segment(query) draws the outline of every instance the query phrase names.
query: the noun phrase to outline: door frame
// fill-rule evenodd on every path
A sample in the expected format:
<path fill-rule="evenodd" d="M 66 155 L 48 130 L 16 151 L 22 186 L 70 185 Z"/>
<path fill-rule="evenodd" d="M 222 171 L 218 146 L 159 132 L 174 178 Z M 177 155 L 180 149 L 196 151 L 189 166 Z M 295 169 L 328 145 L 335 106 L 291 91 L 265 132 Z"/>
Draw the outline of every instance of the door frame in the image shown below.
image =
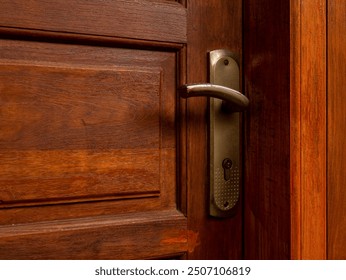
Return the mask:
<path fill-rule="evenodd" d="M 243 0 L 243 41 L 245 94 L 250 98 L 250 107 L 246 114 L 245 125 L 246 156 L 245 161 L 245 218 L 244 232 L 245 236 L 245 258 L 258 259 L 327 259 L 327 253 L 327 35 L 327 0 L 288 0 L 284 1 L 268 0 L 259 1 L 253 0 Z"/>
<path fill-rule="evenodd" d="M 291 123 L 290 130 L 291 151 L 290 164 L 291 192 L 291 259 L 327 259 L 327 151 L 327 30 L 327 1 L 323 0 L 292 0 L 290 8 L 290 68 L 291 72 L 290 79 L 290 106 L 290 119 Z"/>

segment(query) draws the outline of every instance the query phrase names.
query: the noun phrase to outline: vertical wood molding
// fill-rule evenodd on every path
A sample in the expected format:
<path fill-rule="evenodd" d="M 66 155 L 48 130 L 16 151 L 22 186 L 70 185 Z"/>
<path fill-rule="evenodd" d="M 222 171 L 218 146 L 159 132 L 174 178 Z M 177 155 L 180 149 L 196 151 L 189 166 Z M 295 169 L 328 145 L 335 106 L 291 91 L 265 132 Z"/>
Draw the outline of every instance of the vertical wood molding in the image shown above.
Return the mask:
<path fill-rule="evenodd" d="M 346 207 L 345 203 L 346 199 L 346 191 L 345 189 L 346 175 L 345 171 L 346 167 L 345 156 L 346 158 L 345 140 L 346 120 L 345 122 L 346 100 L 346 96 L 345 92 L 346 82 L 345 78 L 346 74 L 346 56 L 345 52 L 346 44 L 345 32 L 346 20 L 346 0 L 328 0 L 328 36 L 327 40 L 328 56 L 328 133 L 327 141 L 328 145 L 327 156 L 327 180 L 328 196 L 327 200 L 328 208 L 328 222 L 327 226 L 328 238 L 327 249 L 328 253 L 327 258 L 330 259 L 346 260 Z"/>
<path fill-rule="evenodd" d="M 291 151 L 290 155 L 291 199 L 291 259 L 301 259 L 300 241 L 301 239 L 301 211 L 300 207 L 301 203 L 301 191 L 300 186 L 301 172 L 300 165 L 301 143 L 300 102 L 300 82 L 301 76 L 300 67 L 301 63 L 300 58 L 300 47 L 301 42 L 300 33 L 300 0 L 295 1 L 291 1 L 290 12 L 290 91 L 290 120 L 291 124 L 290 143 Z"/>
<path fill-rule="evenodd" d="M 291 103 L 290 113 L 291 117 L 291 132 L 290 136 L 291 144 L 290 170 L 291 174 L 291 259 L 326 259 L 326 253 L 326 119 L 326 77 L 327 73 L 326 62 L 326 15 L 327 11 L 326 0 L 292 0 L 290 8 L 291 48 L 290 52 L 291 58 Z"/>

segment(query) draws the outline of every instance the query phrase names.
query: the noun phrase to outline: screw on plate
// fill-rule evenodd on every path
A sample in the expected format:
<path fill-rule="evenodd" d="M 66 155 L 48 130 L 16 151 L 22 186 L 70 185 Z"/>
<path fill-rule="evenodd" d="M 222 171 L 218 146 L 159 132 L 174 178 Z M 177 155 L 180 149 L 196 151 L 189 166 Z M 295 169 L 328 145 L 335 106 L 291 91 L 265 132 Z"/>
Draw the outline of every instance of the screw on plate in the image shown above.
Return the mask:
<path fill-rule="evenodd" d="M 224 180 L 226 181 L 230 180 L 231 175 L 230 170 L 233 164 L 231 159 L 227 158 L 225 158 L 222 163 L 222 166 L 224 170 Z"/>

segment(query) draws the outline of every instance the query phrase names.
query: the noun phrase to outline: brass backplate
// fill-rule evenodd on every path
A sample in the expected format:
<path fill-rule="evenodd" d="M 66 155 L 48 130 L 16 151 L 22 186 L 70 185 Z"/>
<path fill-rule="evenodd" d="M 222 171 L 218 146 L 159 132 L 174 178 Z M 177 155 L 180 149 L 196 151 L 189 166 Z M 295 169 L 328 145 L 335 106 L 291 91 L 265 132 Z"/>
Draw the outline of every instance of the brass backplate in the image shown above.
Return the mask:
<path fill-rule="evenodd" d="M 240 137 L 240 113 L 229 111 L 221 99 L 210 98 L 209 107 L 209 134 L 210 188 L 210 203 L 209 212 L 211 216 L 218 217 L 229 217 L 234 215 L 236 207 L 239 201 L 241 180 Z M 240 87 L 239 82 L 239 65 L 235 54 L 226 50 L 214 50 L 209 53 L 210 71 L 210 83 L 225 86 L 239 91 Z"/>

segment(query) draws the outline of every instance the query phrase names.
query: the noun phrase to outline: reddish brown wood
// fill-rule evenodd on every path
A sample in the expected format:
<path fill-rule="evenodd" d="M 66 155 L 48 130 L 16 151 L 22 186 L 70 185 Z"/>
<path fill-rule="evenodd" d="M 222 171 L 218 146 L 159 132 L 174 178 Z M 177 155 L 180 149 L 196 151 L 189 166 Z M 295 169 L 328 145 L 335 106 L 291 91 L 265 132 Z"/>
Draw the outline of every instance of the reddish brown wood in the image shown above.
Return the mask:
<path fill-rule="evenodd" d="M 244 7 L 244 91 L 250 100 L 250 108 L 246 111 L 245 126 L 245 161 L 244 230 L 245 258 L 252 259 L 290 259 L 290 116 L 290 17 L 289 10 L 291 1 L 264 0 L 266 1 L 244 0 Z"/>
<path fill-rule="evenodd" d="M 13 226 L 0 226 L 0 259 L 133 259 L 156 258 L 170 256 L 181 256 L 187 249 L 186 219 L 180 213 L 173 211 L 158 211 L 158 212 L 112 216 L 108 216 L 61 221 L 57 221 Z"/>
<path fill-rule="evenodd" d="M 245 255 L 250 258 L 293 258 L 298 259 L 325 258 L 326 222 L 326 81 L 326 10 L 325 1 L 270 1 L 260 2 L 245 1 L 244 59 L 246 67 L 245 72 L 245 89 L 249 96 L 252 105 L 247 115 L 247 126 L 246 131 L 247 139 L 246 161 L 245 165 L 247 169 L 245 205 Z"/>
<path fill-rule="evenodd" d="M 241 55 L 241 1 L 188 1 L 188 8 L 191 38 L 186 47 L 186 1 L 166 1 L 104 1 L 74 2 L 20 1 L 4 1 L 0 13 L 0 31 L 4 39 L 1 43 L 0 64 L 7 74 L 1 77 L 7 88 L 1 94 L 6 121 L 2 120 L 1 155 L 7 161 L 1 161 L 1 179 L 9 184 L 0 191 L 4 202 L 0 211 L 0 243 L 2 258 L 55 258 L 81 259 L 97 258 L 110 259 L 180 257 L 189 251 L 188 258 L 218 259 L 241 258 L 241 211 L 232 219 L 211 219 L 207 214 L 206 137 L 206 100 L 196 100 L 187 105 L 176 96 L 176 85 L 186 82 L 205 82 L 207 74 L 206 58 L 209 49 L 228 48 Z M 175 211 L 178 203 L 188 219 Z M 182 200 L 176 203 L 177 191 Z"/>
<path fill-rule="evenodd" d="M 190 247 L 189 258 L 196 259 L 242 259 L 242 215 L 241 206 L 234 217 L 226 219 L 212 218 L 208 216 L 208 197 L 209 193 L 207 155 L 207 98 L 195 98 L 187 101 L 187 180 L 188 201 L 187 211 L 189 228 L 196 235 L 189 235 L 189 241 L 196 245 Z M 210 50 L 225 48 L 237 53 L 241 58 L 242 50 L 242 32 L 241 28 L 242 12 L 242 1 L 214 0 L 187 0 L 188 16 L 187 74 L 187 83 L 198 83 L 207 82 L 207 54 Z"/>
<path fill-rule="evenodd" d="M 292 202 L 291 206 L 292 236 L 291 250 L 292 258 L 303 259 L 326 259 L 326 105 L 326 17 L 326 1 L 310 1 L 295 1 L 293 6 L 296 10 L 291 9 L 291 24 L 292 28 L 291 37 L 295 45 L 291 44 L 291 71 L 293 75 L 291 93 L 291 120 L 294 125 L 291 131 L 292 148 L 291 153 L 291 182 Z"/>
<path fill-rule="evenodd" d="M 345 53 L 346 45 L 345 33 L 346 19 L 346 6 L 344 1 L 329 0 L 328 5 L 328 100 L 328 168 L 328 240 L 328 259 L 346 259 L 346 191 L 345 189 L 346 175 L 345 171 L 346 167 L 345 160 L 346 156 L 345 141 L 346 122 L 345 124 L 346 98 L 345 92 L 346 86 L 346 57 Z"/>
<path fill-rule="evenodd" d="M 5 0 L 1 2 L 0 19 L 0 26 L 5 27 L 42 30 L 49 31 L 96 35 L 140 39 L 155 41 L 175 42 L 186 43 L 186 11 L 183 6 L 178 3 L 170 1 L 150 0 L 129 1 L 125 0 L 115 1 L 109 0 L 77 1 L 27 1 L 18 0 L 12 1 Z"/>
<path fill-rule="evenodd" d="M 304 140 L 302 143 L 301 183 L 302 196 L 302 218 L 304 225 L 302 233 L 302 258 L 307 259 L 322 259 L 326 258 L 326 2 L 321 0 L 317 1 L 310 0 L 303 3 L 301 7 L 302 16 L 302 38 L 301 55 L 302 59 L 301 70 L 303 74 L 301 84 L 301 120 L 302 124 L 301 131 L 301 135 Z M 311 24 L 313 18 L 313 24 Z"/>
<path fill-rule="evenodd" d="M 179 113 L 177 117 L 177 123 L 179 124 L 179 128 L 177 131 L 178 135 L 177 148 L 179 155 L 179 159 L 177 169 L 178 180 L 179 184 L 178 193 L 178 206 L 184 215 L 187 215 L 187 209 L 188 205 L 187 200 L 188 200 L 187 193 L 188 189 L 187 182 L 187 134 L 187 116 L 186 118 L 187 110 L 187 104 L 186 99 L 177 96 L 177 101 Z M 178 54 L 178 61 L 179 65 L 178 67 L 179 71 L 177 79 L 178 79 L 178 84 L 181 85 L 186 84 L 186 66 L 187 68 L 186 61 L 187 61 L 186 56 L 186 46 Z"/>
<path fill-rule="evenodd" d="M 79 201 L 74 201 L 64 204 L 63 202 L 50 204 L 47 202 L 42 205 L 42 202 L 20 205 L 19 203 L 17 207 L 10 207 L 1 208 L 0 213 L 0 224 L 3 225 L 29 223 L 33 223 L 45 221 L 68 219 L 73 219 L 106 215 L 124 214 L 128 213 L 152 211 L 156 211 L 163 209 L 172 208 L 161 204 L 162 200 L 156 196 L 151 197 L 147 195 L 143 196 L 132 196 L 128 197 L 124 196 L 117 199 L 112 198 L 109 200 L 104 199 L 99 201 L 92 199 L 91 202 L 87 200 L 83 203 L 76 203 Z"/>
<path fill-rule="evenodd" d="M 2 138 L 0 144 L 1 155 L 0 172 L 1 181 L 0 185 L 1 201 L 5 203 L 14 201 L 64 199 L 69 197 L 100 196 L 114 194 L 155 192 L 159 194 L 159 168 L 160 161 L 159 138 L 160 130 L 159 123 L 160 71 L 152 72 L 136 69 L 92 69 L 39 66 L 9 65 L 0 66 L 2 87 L 2 117 L 1 122 Z M 126 135 L 120 133 L 126 129 Z M 132 86 L 127 86 L 130 80 Z M 155 101 L 151 94 L 157 97 Z"/>
<path fill-rule="evenodd" d="M 11 15 L 1 18 L 9 24 L 1 28 L 0 75 L 1 84 L 0 99 L 0 167 L 0 246 L 2 250 L 0 258 L 40 258 L 44 259 L 67 258 L 101 258 L 105 259 L 154 258 L 181 256 L 189 249 L 187 240 L 196 235 L 187 231 L 187 219 L 178 212 L 176 199 L 179 186 L 177 182 L 177 98 L 176 94 L 177 74 L 177 54 L 186 39 L 186 9 L 178 3 L 157 1 L 106 1 L 104 6 L 87 6 L 83 3 L 78 6 L 80 14 L 65 12 L 63 25 L 59 16 L 51 18 L 51 25 L 44 23 L 47 19 L 45 14 L 32 17 L 42 8 L 59 13 L 59 9 L 68 10 L 70 2 L 49 3 L 43 0 L 40 6 L 28 1 L 18 12 L 27 14 L 19 20 L 11 9 L 6 11 Z M 161 25 L 148 30 L 148 25 L 163 16 L 180 30 L 170 33 Z M 100 16 L 105 8 L 116 9 L 130 6 L 135 8 L 125 13 Z M 88 27 L 84 16 L 96 19 L 98 23 Z M 133 16 L 138 17 L 137 29 L 131 27 Z M 4 3 L 4 10 L 9 5 L 24 4 L 19 1 Z M 117 24 L 129 33 L 117 33 Z M 23 24 L 29 29 L 15 29 Z M 114 38 L 109 36 L 125 36 L 122 38 Z M 48 28 L 39 28 L 42 23 Z M 35 27 L 42 30 L 28 30 Z M 123 23 L 126 18 L 129 24 Z M 115 24 L 108 26 L 111 21 Z"/>
<path fill-rule="evenodd" d="M 109 37 L 86 34 L 75 34 L 59 32 L 37 30 L 27 29 L 19 29 L 7 27 L 0 27 L 0 31 L 1 37 L 5 39 L 16 39 L 20 38 L 23 40 L 36 40 L 39 38 L 40 41 L 56 42 L 60 42 L 76 44 L 87 45 L 95 45 L 113 47 L 127 47 L 143 49 L 161 49 L 166 51 L 169 50 L 174 52 L 179 49 L 183 48 L 185 44 L 183 43 L 172 42 L 156 41 L 150 41 L 143 39 L 128 38 L 116 37 Z"/>
<path fill-rule="evenodd" d="M 290 8 L 290 81 L 291 87 L 290 108 L 290 117 L 291 127 L 290 136 L 291 154 L 290 154 L 291 200 L 291 259 L 302 259 L 301 244 L 301 232 L 302 228 L 301 221 L 301 152 L 301 143 L 303 140 L 301 136 L 301 110 L 304 109 L 300 106 L 301 102 L 301 97 L 300 93 L 301 87 L 301 58 L 300 54 L 301 38 L 301 16 L 300 1 L 292 1 Z"/>
<path fill-rule="evenodd" d="M 175 55 L 171 53 L 153 53 L 149 51 L 122 50 L 99 47 L 87 47 L 28 42 L 3 41 L 1 56 L 2 111 L 0 148 L 1 162 L 1 195 L 2 207 L 89 201 L 94 200 L 98 201 L 134 197 L 152 197 L 161 195 L 165 205 L 174 205 L 175 193 L 168 194 L 169 189 L 175 189 L 175 110 L 172 106 L 175 102 L 174 90 L 175 84 Z M 40 64 L 34 59 L 43 48 L 48 50 L 40 56 Z M 57 57 L 63 58 L 67 53 L 69 64 L 56 60 Z M 97 59 L 87 64 L 89 54 Z M 129 64 L 138 57 L 141 67 L 136 64 Z"/>

